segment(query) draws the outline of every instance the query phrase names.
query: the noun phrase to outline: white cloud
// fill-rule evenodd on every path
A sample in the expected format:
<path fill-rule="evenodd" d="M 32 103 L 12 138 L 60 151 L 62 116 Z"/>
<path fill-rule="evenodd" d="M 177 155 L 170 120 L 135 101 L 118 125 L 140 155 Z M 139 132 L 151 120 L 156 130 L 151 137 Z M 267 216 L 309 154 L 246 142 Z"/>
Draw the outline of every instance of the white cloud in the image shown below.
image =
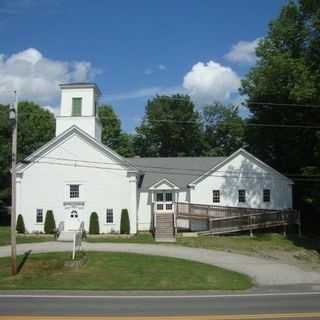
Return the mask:
<path fill-rule="evenodd" d="M 111 102 L 115 101 L 135 99 L 148 98 L 153 97 L 156 95 L 170 95 L 178 93 L 190 95 L 195 103 L 200 106 L 202 105 L 211 103 L 215 101 L 220 101 L 232 103 L 238 96 L 238 89 L 240 86 L 240 77 L 230 68 L 222 65 L 213 61 L 206 63 L 199 62 L 192 67 L 192 68 L 184 77 L 181 85 L 166 87 L 157 86 L 144 88 L 116 94 L 110 94 L 106 96 L 106 100 Z"/>
<path fill-rule="evenodd" d="M 213 61 L 209 61 L 208 63 L 199 62 L 193 66 L 191 70 L 184 76 L 183 83 L 183 87 L 190 96 L 198 103 L 202 104 L 211 103 L 214 101 L 225 101 L 231 98 L 232 94 L 237 93 L 240 86 L 240 77 L 230 68 Z"/>
<path fill-rule="evenodd" d="M 43 105 L 50 104 L 59 97 L 59 84 L 70 82 L 82 82 L 89 81 L 98 71 L 92 68 L 91 63 L 86 61 L 73 61 L 69 62 L 54 60 L 44 57 L 41 52 L 34 48 L 30 48 L 7 57 L 0 53 L 0 103 L 7 103 L 12 102 L 13 96 L 13 91 L 16 89 L 20 100 L 25 99 L 31 100 Z"/>
<path fill-rule="evenodd" d="M 53 107 L 49 105 L 45 105 L 47 106 L 43 106 L 41 107 L 49 111 L 55 115 L 55 116 L 59 115 L 59 107 Z"/>
<path fill-rule="evenodd" d="M 149 68 L 148 68 L 144 70 L 144 74 L 149 75 L 153 73 L 154 72 L 153 69 Z"/>
<path fill-rule="evenodd" d="M 161 64 L 159 64 L 158 67 L 158 69 L 162 71 L 166 71 L 167 69 L 167 67 L 165 65 Z"/>
<path fill-rule="evenodd" d="M 226 59 L 232 62 L 240 64 L 254 64 L 256 61 L 256 56 L 255 51 L 261 38 L 258 38 L 254 40 L 250 42 L 251 41 L 240 41 L 236 44 L 232 46 L 231 50 L 225 55 Z"/>
<path fill-rule="evenodd" d="M 106 96 L 106 101 L 117 101 L 135 99 L 152 97 L 156 95 L 169 95 L 174 94 L 178 92 L 182 93 L 185 90 L 179 86 L 175 86 L 177 87 L 166 87 L 168 88 L 160 87 L 148 87 L 126 92 L 115 94 L 110 94 Z"/>
<path fill-rule="evenodd" d="M 150 68 L 146 68 L 144 71 L 145 76 L 146 75 L 150 75 L 157 71 L 166 71 L 167 69 L 167 67 L 165 65 L 161 64 L 158 65 Z"/>

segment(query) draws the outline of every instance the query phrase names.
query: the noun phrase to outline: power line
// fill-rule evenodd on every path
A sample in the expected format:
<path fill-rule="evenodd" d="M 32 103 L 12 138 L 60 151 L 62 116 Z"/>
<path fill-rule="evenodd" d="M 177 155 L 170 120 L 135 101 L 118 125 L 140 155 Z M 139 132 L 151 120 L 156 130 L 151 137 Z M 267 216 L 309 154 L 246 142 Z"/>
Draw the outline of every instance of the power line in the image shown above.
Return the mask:
<path fill-rule="evenodd" d="M 288 128 L 298 128 L 313 129 L 320 130 L 320 126 L 315 126 L 310 124 L 306 125 L 294 124 L 279 124 L 251 123 L 242 123 L 244 124 L 236 123 L 232 123 L 234 124 L 230 124 L 230 126 L 238 125 L 252 127 L 267 127 Z M 152 120 L 148 119 L 147 122 L 171 123 L 175 123 L 198 124 L 202 124 L 199 122 L 191 120 L 190 121 L 163 119 L 156 119 Z M 223 124 L 224 126 L 228 126 L 228 124 Z"/>
<path fill-rule="evenodd" d="M 320 105 L 306 104 L 297 104 L 291 103 L 293 104 L 287 103 L 282 103 L 264 102 L 259 102 L 249 101 L 246 103 L 244 103 L 248 105 L 251 104 L 256 105 L 260 105 L 268 107 L 268 106 L 291 107 L 308 108 L 320 108 Z"/>
<path fill-rule="evenodd" d="M 190 171 L 195 173 L 191 176 L 198 174 L 203 174 L 207 173 L 210 169 L 200 170 L 202 169 L 183 168 L 164 166 L 141 165 L 135 163 L 130 163 L 131 160 L 126 158 L 129 164 L 132 164 L 134 167 L 141 168 L 143 172 L 145 168 L 149 169 L 170 170 L 169 174 L 171 173 L 184 172 L 184 171 L 188 172 Z M 88 160 L 74 159 L 67 158 L 53 157 L 44 156 L 43 158 L 54 160 L 67 161 L 75 163 L 78 162 L 97 164 L 110 165 L 119 166 L 119 164 L 112 162 L 92 161 Z M 307 176 L 300 173 L 293 174 L 291 173 L 280 173 L 289 177 L 315 177 L 320 178 L 320 175 L 309 175 Z M 226 170 L 216 170 L 215 172 L 231 174 L 234 174 L 234 171 Z M 252 172 L 241 171 L 239 174 L 252 174 Z M 264 176 L 268 175 L 273 176 L 273 174 L 265 173 L 260 174 Z M 195 157 L 185 157 L 192 159 L 198 159 Z M 165 173 L 167 172 L 158 171 L 156 173 Z"/>
<path fill-rule="evenodd" d="M 266 106 L 277 106 L 282 107 L 280 106 L 289 107 L 287 106 L 306 108 L 320 108 L 320 105 L 309 104 L 305 104 L 287 103 L 283 103 L 267 102 L 263 102 L 250 101 L 246 102 L 243 102 L 240 104 L 245 105 L 252 104 Z M 161 98 L 171 100 L 173 100 L 189 102 L 191 101 L 190 99 L 182 98 L 178 98 L 165 95 L 163 95 L 159 97 Z"/>

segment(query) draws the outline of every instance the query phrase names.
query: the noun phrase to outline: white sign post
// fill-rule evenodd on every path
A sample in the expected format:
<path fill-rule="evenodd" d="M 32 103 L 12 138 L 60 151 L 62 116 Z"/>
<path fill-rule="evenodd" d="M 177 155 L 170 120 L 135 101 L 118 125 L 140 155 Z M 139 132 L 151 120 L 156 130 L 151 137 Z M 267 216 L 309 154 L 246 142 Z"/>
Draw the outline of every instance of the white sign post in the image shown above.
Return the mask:
<path fill-rule="evenodd" d="M 75 232 L 73 238 L 73 247 L 72 260 L 75 260 L 76 252 L 76 251 L 80 251 L 81 249 L 82 233 L 80 232 Z"/>

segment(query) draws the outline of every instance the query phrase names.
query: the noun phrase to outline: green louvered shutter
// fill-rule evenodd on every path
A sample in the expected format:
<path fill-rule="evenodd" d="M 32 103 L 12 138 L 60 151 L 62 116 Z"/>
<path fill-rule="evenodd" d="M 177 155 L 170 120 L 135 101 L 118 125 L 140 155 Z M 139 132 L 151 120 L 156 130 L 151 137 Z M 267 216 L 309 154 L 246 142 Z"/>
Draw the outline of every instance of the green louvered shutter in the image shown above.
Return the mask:
<path fill-rule="evenodd" d="M 72 101 L 72 116 L 81 116 L 82 99 L 83 98 L 73 98 Z"/>

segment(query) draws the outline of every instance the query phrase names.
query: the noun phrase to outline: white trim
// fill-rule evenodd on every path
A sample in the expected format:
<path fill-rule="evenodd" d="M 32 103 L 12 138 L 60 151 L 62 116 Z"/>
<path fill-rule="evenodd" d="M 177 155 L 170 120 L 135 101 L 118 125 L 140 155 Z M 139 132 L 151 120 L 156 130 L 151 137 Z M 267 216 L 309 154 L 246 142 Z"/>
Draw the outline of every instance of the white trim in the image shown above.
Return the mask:
<path fill-rule="evenodd" d="M 162 179 L 155 183 L 147 189 L 150 190 L 157 191 L 161 191 L 162 189 L 157 189 L 157 186 L 162 185 L 160 184 L 165 183 L 169 185 L 170 187 L 171 185 L 171 189 L 163 189 L 164 190 L 169 190 L 167 191 L 174 190 L 180 190 L 180 188 L 176 185 L 167 179 L 165 178 Z"/>
<path fill-rule="evenodd" d="M 81 129 L 74 125 L 68 129 L 60 134 L 38 149 L 26 158 L 25 157 L 24 161 L 33 161 L 30 163 L 25 164 L 22 162 L 18 163 L 17 167 L 17 171 L 22 172 L 34 164 L 33 160 L 34 161 L 44 155 L 51 151 L 53 147 L 57 147 L 67 139 L 65 138 L 71 138 L 73 135 L 78 134 L 94 146 L 104 153 L 111 156 L 115 160 L 131 172 L 142 172 L 132 164 L 126 159 L 122 157 L 114 151 L 100 142 L 96 140 Z M 75 160 L 80 162 L 84 159 L 75 159 Z"/>
<path fill-rule="evenodd" d="M 290 179 L 279 172 L 259 159 L 254 156 L 250 153 L 244 149 L 240 148 L 224 160 L 197 178 L 195 180 L 188 184 L 188 186 L 193 187 L 209 175 L 216 171 L 220 168 L 222 167 L 236 157 L 241 154 L 256 162 L 260 165 L 271 171 L 275 174 L 288 181 L 289 184 L 294 184 L 294 182 Z"/>

